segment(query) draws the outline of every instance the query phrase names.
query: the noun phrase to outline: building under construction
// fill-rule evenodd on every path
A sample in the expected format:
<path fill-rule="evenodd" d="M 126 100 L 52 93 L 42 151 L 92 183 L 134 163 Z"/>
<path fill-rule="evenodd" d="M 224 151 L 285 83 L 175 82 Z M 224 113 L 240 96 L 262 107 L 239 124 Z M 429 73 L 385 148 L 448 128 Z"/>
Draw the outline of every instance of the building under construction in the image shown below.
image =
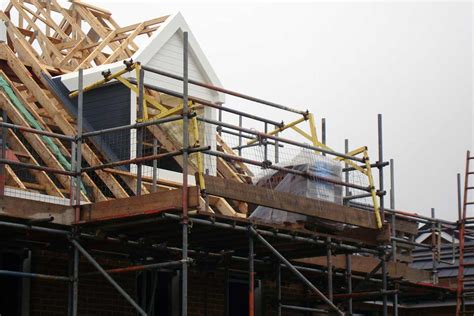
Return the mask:
<path fill-rule="evenodd" d="M 378 115 L 378 148 L 352 148 L 347 140 L 345 152 L 337 152 L 326 145 L 325 122 L 303 108 L 290 107 L 225 89 L 180 13 L 120 27 L 109 11 L 77 0 L 71 0 L 66 8 L 54 0 L 11 0 L 0 14 L 0 38 L 1 174 L 0 315 L 419 315 L 468 315 L 474 302 L 468 297 L 474 293 L 471 218 L 466 216 L 474 168 L 470 169 L 467 154 L 464 190 L 458 184 L 459 221 L 453 222 L 396 210 L 394 186 L 394 163 L 383 156 L 382 117 Z M 238 108 L 245 101 L 281 113 L 283 120 L 275 121 Z"/>

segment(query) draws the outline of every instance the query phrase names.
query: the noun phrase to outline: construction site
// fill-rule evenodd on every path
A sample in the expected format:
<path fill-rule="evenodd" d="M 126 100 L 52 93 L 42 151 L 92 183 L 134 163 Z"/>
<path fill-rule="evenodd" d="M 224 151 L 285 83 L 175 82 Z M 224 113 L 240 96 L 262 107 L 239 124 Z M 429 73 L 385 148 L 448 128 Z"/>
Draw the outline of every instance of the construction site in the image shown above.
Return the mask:
<path fill-rule="evenodd" d="M 223 88 L 217 76 L 181 13 L 121 27 L 108 10 L 76 0 L 65 6 L 54 0 L 10 0 L 0 13 L 0 106 L 2 111 L 0 173 L 0 315 L 23 315 L 230 315 L 394 315 L 474 315 L 474 220 L 467 215 L 470 204 L 468 190 L 474 190 L 474 166 L 468 167 L 473 157 L 467 151 L 465 175 L 458 175 L 458 200 L 452 202 L 453 213 L 459 213 L 457 222 L 427 216 L 396 209 L 394 160 L 384 156 L 382 115 L 377 115 L 378 127 L 373 134 L 379 148 L 352 147 L 346 139 L 344 152 L 338 152 L 326 144 L 326 121 L 304 108 L 289 106 Z M 239 108 L 239 102 L 226 102 L 226 95 L 281 114 L 282 120 L 276 121 Z"/>

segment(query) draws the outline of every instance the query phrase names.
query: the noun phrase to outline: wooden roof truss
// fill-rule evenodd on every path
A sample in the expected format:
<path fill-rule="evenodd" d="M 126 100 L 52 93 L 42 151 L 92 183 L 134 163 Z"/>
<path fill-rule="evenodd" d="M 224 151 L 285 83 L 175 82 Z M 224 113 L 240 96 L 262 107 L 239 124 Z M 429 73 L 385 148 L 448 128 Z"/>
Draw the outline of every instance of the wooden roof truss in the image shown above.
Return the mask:
<path fill-rule="evenodd" d="M 8 43 L 0 43 L 0 61 L 2 68 L 0 74 L 9 84 L 20 101 L 32 115 L 43 130 L 69 135 L 76 135 L 75 120 L 62 103 L 48 87 L 48 83 L 44 76 L 60 75 L 82 68 L 86 68 L 130 58 L 139 48 L 135 41 L 140 36 L 151 36 L 167 18 L 166 16 L 122 27 L 113 18 L 109 11 L 76 0 L 72 0 L 68 8 L 62 7 L 57 0 L 11 0 L 4 11 L 0 11 L 0 19 L 4 21 L 7 27 Z M 109 168 L 82 175 L 82 180 L 88 191 L 82 193 L 82 201 L 103 201 L 115 198 L 125 198 L 136 194 L 137 180 L 135 174 L 121 170 Z M 64 168 L 39 135 L 9 129 L 7 140 L 7 155 L 11 160 L 58 169 Z M 6 185 L 21 190 L 40 193 L 61 198 L 68 198 L 71 190 L 71 179 L 66 176 L 38 170 L 27 170 L 29 177 L 25 178 L 23 170 L 6 166 Z M 217 165 L 218 176 L 245 183 L 251 174 L 241 163 L 233 164 L 219 158 Z M 215 211 L 225 215 L 240 216 L 247 212 L 247 204 L 227 200 L 221 197 L 210 196 L 209 205 Z M 18 125 L 29 126 L 27 121 L 18 111 L 1 88 L 0 91 L 0 108 L 6 111 L 10 122 Z M 92 142 L 87 141 L 83 145 L 82 150 L 84 163 L 90 166 L 102 164 L 109 161 Z M 166 131 L 156 126 L 149 126 L 148 131 L 156 137 L 164 149 L 170 151 L 180 147 Z M 71 159 L 71 145 L 56 139 L 54 141 L 66 159 Z M 179 187 L 179 184 L 159 179 L 158 190 L 170 190 Z M 151 178 L 143 177 L 142 182 L 142 195 L 151 192 Z M 224 143 L 222 139 L 217 139 L 219 149 L 230 154 L 233 150 Z M 161 102 L 161 94 L 147 90 L 148 98 L 154 98 Z M 176 156 L 176 162 L 181 163 L 180 157 Z M 205 202 L 201 197 L 200 202 L 203 206 Z"/>
<path fill-rule="evenodd" d="M 13 38 L 21 38 L 31 53 L 41 63 L 57 69 L 64 73 L 75 70 L 113 62 L 131 57 L 138 47 L 135 41 L 138 36 L 151 36 L 161 25 L 166 20 L 167 16 L 157 18 L 123 27 L 116 22 L 109 11 L 97 7 L 77 0 L 73 0 L 68 8 L 61 7 L 57 0 L 44 1 L 40 0 L 11 0 L 1 18 L 9 24 L 9 36 Z M 12 48 L 15 52 L 17 44 L 13 40 Z"/>

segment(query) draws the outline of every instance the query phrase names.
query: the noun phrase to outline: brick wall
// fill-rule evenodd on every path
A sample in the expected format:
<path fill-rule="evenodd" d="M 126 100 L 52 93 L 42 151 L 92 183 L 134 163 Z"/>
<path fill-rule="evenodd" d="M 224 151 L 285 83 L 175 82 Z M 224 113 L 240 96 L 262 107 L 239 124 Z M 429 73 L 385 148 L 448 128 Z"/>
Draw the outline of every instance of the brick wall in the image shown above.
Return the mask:
<path fill-rule="evenodd" d="M 218 316 L 225 314 L 226 288 L 225 275 L 222 270 L 203 270 L 198 267 L 193 267 L 189 272 L 189 283 L 188 297 L 189 315 L 194 316 L 201 315 Z M 135 316 L 136 314 L 133 308 L 101 275 L 81 276 L 79 284 L 79 296 L 78 307 L 79 315 L 102 315 Z M 31 315 L 67 315 L 68 305 L 68 282 L 39 279 L 31 279 L 31 294 L 30 307 Z M 66 255 L 47 251 L 35 251 L 32 255 L 32 272 L 66 276 L 68 269 L 68 259 Z M 276 315 L 275 303 L 276 290 L 274 281 L 268 280 L 262 282 L 262 310 L 265 315 Z M 302 285 L 282 282 L 282 294 L 286 301 L 292 302 L 306 300 L 310 296 Z M 132 297 L 136 298 L 135 272 L 124 274 L 113 274 L 114 278 Z M 106 259 L 94 256 L 105 269 L 130 265 L 132 262 Z M 80 273 L 96 272 L 94 268 L 83 258 L 81 258 L 80 267 Z M 284 315 L 302 315 L 285 312 Z M 257 278 L 262 277 L 257 274 Z"/>
<path fill-rule="evenodd" d="M 79 284 L 78 315 L 115 315 L 119 316 L 132 315 L 136 315 L 133 308 L 101 275 L 95 275 L 81 277 Z M 30 309 L 31 315 L 46 315 L 50 316 L 61 315 L 67 315 L 68 305 L 68 286 L 67 282 L 41 279 L 31 279 Z M 44 251 L 32 253 L 32 263 L 31 272 L 67 276 L 68 264 L 66 255 Z M 114 275 L 114 279 L 131 295 L 135 295 L 135 274 L 130 274 Z M 99 259 L 99 263 L 106 269 L 125 265 L 130 263 L 117 261 L 113 262 L 109 260 Z M 80 266 L 80 273 L 92 272 L 96 270 L 84 259 L 81 259 Z"/>

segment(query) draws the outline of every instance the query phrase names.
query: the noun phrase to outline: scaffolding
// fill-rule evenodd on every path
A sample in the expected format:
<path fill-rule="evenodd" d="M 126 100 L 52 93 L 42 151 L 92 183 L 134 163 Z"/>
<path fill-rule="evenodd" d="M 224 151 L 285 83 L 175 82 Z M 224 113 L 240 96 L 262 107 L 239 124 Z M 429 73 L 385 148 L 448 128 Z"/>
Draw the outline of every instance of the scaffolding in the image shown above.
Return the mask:
<path fill-rule="evenodd" d="M 351 150 L 346 139 L 344 153 L 336 152 L 326 145 L 326 120 L 322 120 L 320 142 L 313 114 L 190 79 L 188 65 L 188 32 L 183 32 L 183 75 L 177 75 L 127 60 L 123 70 L 117 73 L 106 72 L 100 82 L 84 87 L 82 67 L 78 67 L 78 90 L 69 95 L 77 98 L 76 128 L 70 135 L 8 121 L 16 112 L 3 105 L 2 137 L 0 179 L 2 196 L 7 197 L 5 180 L 13 167 L 54 176 L 70 191 L 59 195 L 67 196 L 74 211 L 71 225 L 53 223 L 54 218 L 21 219 L 7 216 L 0 221 L 0 226 L 13 235 L 33 233 L 32 238 L 57 243 L 60 252 L 67 253 L 70 246 L 74 250 L 69 253 L 70 272 L 67 276 L 0 270 L 1 276 L 45 279 L 68 283 L 68 315 L 78 316 L 78 286 L 81 279 L 79 261 L 82 256 L 107 280 L 140 315 L 150 315 L 151 307 L 139 302 L 113 279 L 112 275 L 146 270 L 169 269 L 179 271 L 181 283 L 180 291 L 181 315 L 188 315 L 188 270 L 203 258 L 226 262 L 225 270 L 235 265 L 248 274 L 248 316 L 255 315 L 255 278 L 258 271 L 271 270 L 275 277 L 277 315 L 287 310 L 344 315 L 353 315 L 355 301 L 373 300 L 375 305 L 380 304 L 383 315 L 398 315 L 400 301 L 410 300 L 413 287 L 422 292 L 417 298 L 439 296 L 453 297 L 455 290 L 438 284 L 437 264 L 444 261 L 440 254 L 441 241 L 434 237 L 430 245 L 414 241 L 420 225 L 437 237 L 444 231 L 458 231 L 458 223 L 395 210 L 394 161 L 384 161 L 383 149 L 382 116 L 378 114 L 378 161 L 370 162 L 367 146 Z M 344 205 L 292 196 L 272 189 L 258 187 L 242 180 L 242 173 L 232 172 L 241 182 L 210 176 L 203 163 L 205 157 L 213 157 L 232 166 L 237 165 L 242 169 L 248 166 L 303 177 L 344 188 Z M 83 117 L 84 94 L 114 79 L 136 93 L 138 100 L 137 123 L 99 130 L 84 130 Z M 212 199 L 226 200 L 277 208 L 288 198 L 297 206 L 285 205 L 285 211 L 358 227 L 357 233 L 352 236 L 297 227 L 255 222 L 243 216 L 230 216 L 212 211 Z M 318 155 L 330 157 L 344 165 L 344 180 L 336 180 L 302 171 L 279 164 L 285 145 L 307 150 Z M 61 150 L 70 148 L 70 166 L 63 164 L 54 167 L 31 159 L 27 162 L 13 159 L 8 154 L 8 141 L 20 133 L 33 144 L 42 144 L 39 140 L 47 138 Z M 85 161 L 84 154 L 98 135 L 135 130 L 137 157 L 128 159 Z M 195 85 L 299 116 L 289 123 L 279 122 L 189 95 L 189 85 Z M 412 282 L 389 276 L 389 263 L 404 262 L 414 247 L 430 249 L 433 261 L 430 283 Z M 142 254 L 166 254 L 165 260 L 111 269 L 104 269 L 88 250 L 88 246 L 103 250 L 114 249 Z M 143 155 L 145 129 L 149 127 L 158 127 L 174 122 L 182 126 L 181 148 L 158 154 L 155 142 L 151 154 Z M 134 180 L 127 183 L 127 196 L 101 201 L 101 192 L 91 194 L 84 187 L 90 183 L 100 183 L 92 177 L 106 177 L 102 172 L 128 174 Z M 178 186 L 166 192 L 155 192 L 160 181 L 156 162 L 171 157 L 181 157 L 182 179 Z M 314 304 L 302 306 L 286 302 L 281 287 L 283 276 L 302 282 L 316 297 Z M 181 82 L 183 91 L 179 93 L 145 83 L 147 71 Z M 106 203 L 108 209 L 120 210 L 124 200 L 136 199 L 143 203 L 148 197 L 151 208 L 139 208 L 116 213 L 100 214 L 100 203 Z M 200 136 L 199 123 L 214 126 L 220 140 L 220 149 L 211 149 Z M 353 274 L 352 261 L 355 254 L 372 258 L 378 262 L 372 270 L 364 274 Z M 169 109 L 151 97 L 150 90 L 182 100 L 179 106 Z M 160 237 L 167 240 L 166 246 L 153 241 L 143 243 L 144 236 L 137 229 L 151 231 L 159 229 Z M 152 191 L 144 185 L 143 164 L 153 162 Z M 390 207 L 385 207 L 384 168 L 390 166 Z M 218 120 L 197 114 L 199 107 L 209 107 L 218 111 Z M 323 267 L 295 260 L 318 256 L 326 258 Z M 244 127 L 243 118 L 264 124 L 262 130 Z M 260 158 L 245 156 L 245 150 L 258 147 L 263 150 Z M 303 138 L 303 143 L 280 135 L 290 129 Z M 235 136 L 236 144 L 230 148 L 222 139 L 223 135 Z M 223 113 L 237 116 L 238 125 L 225 122 Z M 197 185 L 189 185 L 189 175 L 196 171 Z M 343 256 L 343 268 L 335 268 L 337 255 Z M 136 165 L 135 172 L 123 171 L 119 167 Z M 358 183 L 350 179 L 354 172 L 364 179 Z M 157 210 L 158 200 L 166 200 L 170 203 Z M 132 71 L 136 72 L 136 79 L 122 76 Z M 41 81 L 52 84 L 47 75 L 41 74 Z M 78 66 L 91 63 L 92 58 L 85 58 Z M 149 104 L 161 113 L 149 113 Z M 104 63 L 118 57 L 118 53 L 109 56 Z M 309 133 L 300 126 L 308 121 Z M 106 227 L 107 235 L 95 234 Z M 192 239 L 199 247 L 189 247 Z M 70 57 L 60 63 L 68 66 Z M 377 189 L 373 174 L 379 179 Z M 322 286 L 317 279 L 325 279 Z"/>

